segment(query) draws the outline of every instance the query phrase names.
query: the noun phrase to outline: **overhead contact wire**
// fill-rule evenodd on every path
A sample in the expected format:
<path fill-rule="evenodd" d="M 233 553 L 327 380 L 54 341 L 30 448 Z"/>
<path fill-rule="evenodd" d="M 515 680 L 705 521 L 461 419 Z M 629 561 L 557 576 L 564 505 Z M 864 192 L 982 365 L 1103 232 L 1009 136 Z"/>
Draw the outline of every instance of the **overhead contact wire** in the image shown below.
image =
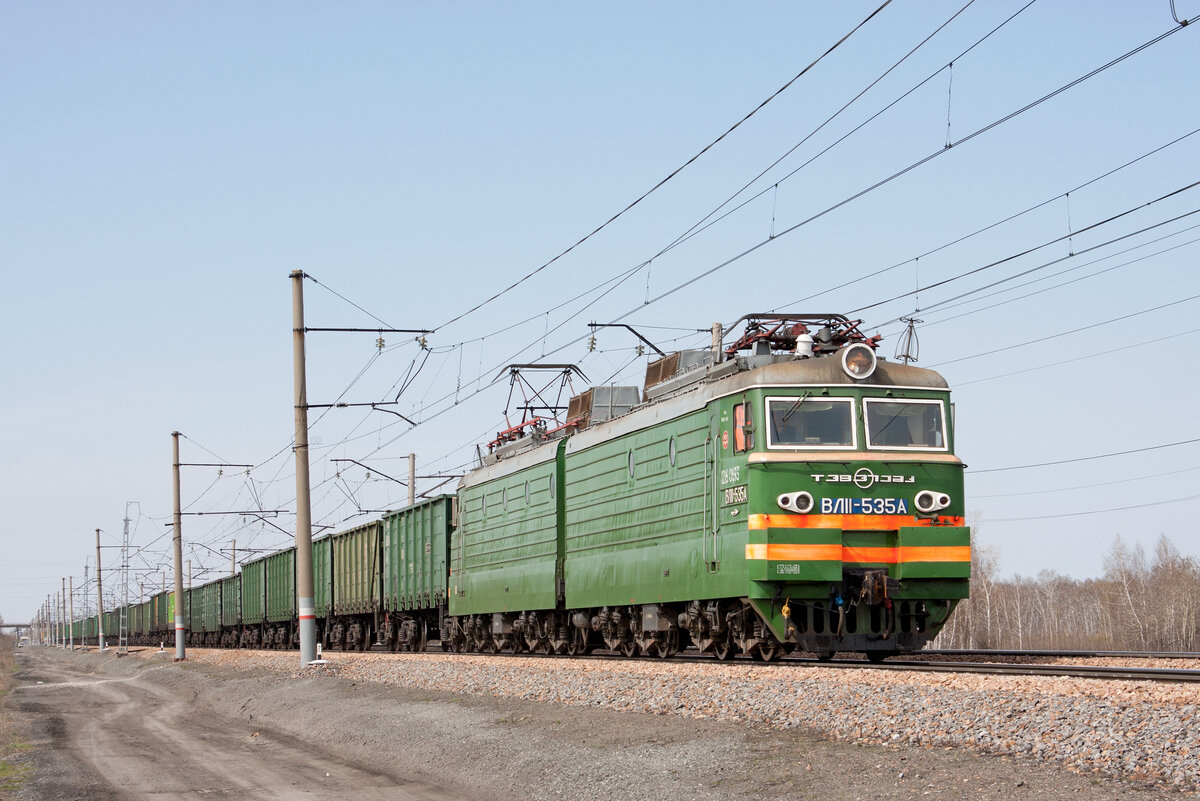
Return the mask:
<path fill-rule="evenodd" d="M 886 0 L 808 65 L 723 133 L 629 204 L 579 240 L 517 281 L 473 307 L 440 325 L 438 329 L 444 328 L 475 312 L 506 294 L 573 251 L 639 204 L 722 141 L 790 87 L 888 6 L 893 0 Z"/>

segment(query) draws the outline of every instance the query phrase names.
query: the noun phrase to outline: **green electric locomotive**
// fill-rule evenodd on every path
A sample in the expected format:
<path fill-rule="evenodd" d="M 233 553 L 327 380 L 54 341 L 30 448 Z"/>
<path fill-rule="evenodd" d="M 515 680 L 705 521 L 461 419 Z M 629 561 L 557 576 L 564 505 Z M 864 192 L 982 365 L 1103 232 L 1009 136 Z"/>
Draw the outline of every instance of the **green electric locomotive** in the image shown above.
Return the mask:
<path fill-rule="evenodd" d="M 440 626 L 444 648 L 581 653 L 597 647 L 669 657 L 689 644 L 724 659 L 740 652 L 770 661 L 795 648 L 827 657 L 837 651 L 860 651 L 875 659 L 920 647 L 939 632 L 956 603 L 968 595 L 971 535 L 964 524 L 963 465 L 954 452 L 952 407 L 946 382 L 933 371 L 877 358 L 876 342 L 843 315 L 767 315 L 746 316 L 746 333 L 727 347 L 716 325 L 711 349 L 676 352 L 648 365 L 645 387 L 596 387 L 572 399 L 564 426 L 533 418 L 497 437 L 482 465 L 463 478 L 458 491 L 458 524 L 451 536 L 447 617 Z"/>

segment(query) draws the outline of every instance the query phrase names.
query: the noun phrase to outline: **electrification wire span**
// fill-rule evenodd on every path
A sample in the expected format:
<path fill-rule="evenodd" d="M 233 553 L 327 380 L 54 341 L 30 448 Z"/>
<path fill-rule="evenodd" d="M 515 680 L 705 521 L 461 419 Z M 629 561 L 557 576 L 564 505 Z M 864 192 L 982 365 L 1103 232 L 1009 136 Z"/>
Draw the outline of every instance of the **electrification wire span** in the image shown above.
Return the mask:
<path fill-rule="evenodd" d="M 1096 510 L 1053 514 L 1036 515 L 1025 517 L 986 519 L 987 523 L 1025 522 L 1102 514 L 1161 506 L 1200 500 L 1200 495 L 1188 496 L 1147 503 Z"/>
<path fill-rule="evenodd" d="M 969 140 L 980 134 L 982 132 L 989 129 L 993 128 L 1002 123 L 1017 116 L 1025 111 L 1030 109 L 1043 102 L 1056 94 L 1066 90 L 1068 88 L 1081 82 L 1091 76 L 1097 74 L 1107 68 L 1113 64 L 1117 63 L 1130 55 L 1135 51 L 1131 51 L 1131 52 L 1114 61 L 1109 64 L 1094 71 L 1088 75 L 1082 78 L 1078 79 L 1074 82 L 1065 87 L 1061 88 L 1037 101 L 1036 101 L 1017 111 L 1012 113 L 999 121 L 995 122 L 988 126 L 964 137 L 954 144 L 960 144 Z M 573 249 L 602 228 L 607 225 L 618 216 L 626 211 L 638 202 L 640 202 L 640 200 L 636 201 L 624 210 L 615 216 L 591 234 L 590 234 L 582 240 L 581 240 L 571 247 L 561 253 L 549 262 L 544 265 L 512 285 L 507 289 L 496 295 L 492 298 L 454 318 L 448 322 L 438 328 L 442 328 L 448 325 L 461 319 L 469 314 L 485 305 L 506 292 L 517 286 L 537 272 L 538 272 L 551 264 L 558 259 L 565 255 Z M 620 317 L 616 318 L 616 322 L 617 321 L 624 319 L 632 315 L 636 311 L 642 308 L 645 306 L 658 301 L 681 289 L 685 286 L 689 285 L 695 281 L 700 279 L 713 272 L 747 255 L 754 250 L 756 250 L 767 242 L 763 242 L 747 251 L 744 252 L 738 256 L 728 262 L 725 263 L 714 268 L 707 273 L 704 273 L 688 282 L 676 288 L 653 299 L 649 299 L 643 304 L 636 309 L 630 311 Z M 877 184 L 873 187 L 869 187 L 869 188 L 850 198 L 848 198 L 835 206 L 829 208 L 817 215 L 779 234 L 771 237 L 766 241 L 771 241 L 774 239 L 784 235 L 791 232 L 802 225 L 806 224 L 814 220 L 818 217 L 822 216 L 835 208 L 839 207 L 866 193 L 879 186 L 881 186 L 894 178 L 898 177 L 906 172 L 911 170 L 920 165 L 918 164 L 910 165 L 910 166 L 901 172 L 884 181 Z M 580 310 L 574 315 L 569 316 L 568 318 L 560 323 L 554 327 L 553 331 L 557 331 L 571 319 L 597 303 L 602 298 L 634 274 L 644 266 L 649 263 L 650 259 L 637 267 L 625 272 L 625 273 L 618 277 L 619 280 L 605 292 L 587 304 Z M 793 78 L 791 82 L 780 89 L 776 94 L 769 98 L 761 104 L 752 112 L 745 118 L 742 121 L 743 122 L 755 113 L 760 109 L 768 102 L 789 86 L 792 83 L 800 77 L 809 69 L 817 63 L 819 62 L 820 58 L 822 58 L 834 49 L 848 38 L 854 31 L 851 31 L 841 40 L 827 51 L 826 54 L 824 54 L 810 65 L 802 72 L 794 78 Z M 1001 27 L 1006 24 L 1018 14 L 1026 8 L 1028 8 L 1031 3 L 1024 6 L 1017 12 L 1011 16 L 1003 23 L 995 29 L 994 28 L 991 32 L 971 46 L 967 51 L 964 51 L 964 54 L 972 49 L 985 39 L 992 35 L 997 30 Z M 582 337 L 580 337 L 570 342 L 565 345 L 556 349 L 551 353 L 556 353 L 568 347 L 576 342 L 581 341 Z M 476 395 L 485 390 L 489 388 L 494 382 L 485 385 L 480 387 L 475 390 L 469 397 Z M 386 443 L 378 448 L 374 451 L 372 453 L 376 452 L 387 445 L 389 445 L 398 439 L 400 437 L 394 437 Z M 528 345 L 518 350 L 517 354 L 523 353 L 525 351 L 533 345 Z M 447 395 L 442 397 L 435 400 L 434 403 L 439 403 L 445 400 L 450 395 Z M 669 179 L 680 170 L 684 168 L 681 167 L 673 173 L 666 179 L 662 182 L 661 181 L 659 185 Z M 883 7 L 887 5 L 886 3 L 875 11 L 872 15 L 873 16 L 881 11 Z M 701 155 L 702 155 L 704 151 L 702 151 L 698 155 L 688 162 L 689 164 Z M 551 332 L 548 331 L 541 337 L 539 337 L 539 341 L 543 341 L 546 335 Z M 860 27 L 868 21 L 869 21 L 870 17 L 862 21 L 859 26 Z M 728 131 L 721 138 L 722 138 L 732 131 L 732 130 L 738 126 L 736 125 Z M 720 138 L 717 140 L 708 147 L 711 147 L 721 140 Z M 926 161 L 930 159 L 939 154 L 933 154 L 933 155 L 924 160 Z M 1139 49 L 1143 49 L 1150 45 L 1146 44 L 1148 45 L 1144 45 Z M 531 319 L 535 319 L 542 315 L 537 315 Z M 643 198 L 650 193 L 649 192 L 642 196 Z M 1164 38 L 1168 34 L 1164 34 L 1164 36 L 1159 38 Z M 928 41 L 928 37 L 923 41 Z M 457 390 L 453 394 L 457 395 Z M 457 400 L 455 405 L 459 404 Z M 888 74 L 885 71 L 884 75 Z M 688 166 L 685 163 L 684 167 Z M 516 359 L 516 356 L 511 357 Z M 737 124 L 739 125 L 742 123 L 740 122 Z M 651 192 L 655 190 L 652 188 Z M 403 436 L 403 432 L 402 434 L 398 436 Z M 951 21 L 952 19 L 955 17 L 951 17 Z M 941 30 L 940 26 L 938 30 Z M 966 6 L 963 7 L 965 10 Z M 793 175 L 795 172 L 793 170 Z M 658 187 L 656 185 L 655 189 Z M 907 55 L 904 57 L 907 58 Z"/>
<path fill-rule="evenodd" d="M 1200 186 L 1200 181 L 1196 181 L 1152 200 L 1126 210 L 1071 233 L 1060 236 L 1006 257 L 907 292 L 853 310 L 848 314 L 855 314 L 933 289 L 937 288 L 1007 263 L 1082 233 L 1100 228 L 1153 205 Z M 1076 251 L 1066 256 L 968 292 L 925 307 L 930 309 L 971 295 L 1052 265 L 1115 243 L 1199 213 L 1199 208 L 1115 238 L 1086 249 Z M 883 324 L 897 322 L 898 317 Z"/>
<path fill-rule="evenodd" d="M 1132 50 L 1124 55 L 1027 105 L 960 139 L 951 145 L 955 147 L 964 143 L 1006 122 L 1063 92 L 1096 75 L 1167 37 L 1179 28 L 1175 28 L 1170 31 Z M 829 208 L 817 215 L 801 222 L 768 240 L 773 241 L 824 215 L 841 206 L 846 204 L 937 157 L 945 150 L 933 154 L 920 161 L 910 165 L 901 171 Z M 679 286 L 650 300 L 616 319 L 620 320 L 628 317 L 645 306 L 663 299 L 722 268 L 731 264 L 763 246 L 766 241 L 760 243 L 729 260 L 693 278 Z M 556 353 L 583 339 L 579 338 L 553 351 Z M 453 322 L 481 307 L 482 304 L 450 321 Z M 486 384 L 471 394 L 477 394 L 489 388 L 492 384 Z M 377 452 L 400 437 L 395 437 L 372 452 Z M 425 420 L 433 419 L 449 409 L 444 409 Z M 448 395 L 433 402 L 437 403 L 443 401 Z M 521 352 L 532 346 L 526 346 Z M 548 262 L 546 266 L 553 262 Z"/>
<path fill-rule="evenodd" d="M 863 189 L 790 226 L 779 233 L 758 242 L 735 255 L 617 317 L 612 322 L 618 322 L 629 317 L 646 306 L 660 301 L 746 257 L 811 223 L 926 164 L 948 152 L 1008 122 L 1092 78 L 1169 37 L 1183 28 L 1174 27 L 1168 31 L 1138 46 L 1088 73 L 997 119 L 960 138 L 949 147 L 937 150 Z M 881 301 L 850 313 L 872 308 L 888 301 Z M 910 296 L 916 292 L 909 292 L 888 300 Z"/>
<path fill-rule="evenodd" d="M 1109 458 L 1170 448 L 1200 442 L 1200 437 L 1164 444 L 1129 450 L 1047 462 L 985 469 L 981 470 L 967 470 L 963 472 L 976 475 L 986 473 L 1004 472 L 1008 471 L 1061 465 Z"/>
<path fill-rule="evenodd" d="M 723 133 L 633 201 L 589 233 L 549 260 L 510 285 L 473 307 L 437 327 L 441 329 L 464 318 L 508 293 L 576 249 L 640 203 L 708 152 L 790 87 L 888 6 L 893 0 L 886 0 L 873 11 L 798 73 Z"/>
<path fill-rule="evenodd" d="M 790 308 L 804 302 L 810 301 L 836 291 L 879 276 L 959 244 L 1040 209 L 1068 195 L 1079 191 L 1132 166 L 1193 136 L 1200 132 L 1200 128 L 1196 128 L 1187 133 L 1159 146 L 1066 191 L 961 236 L 908 259 L 857 277 L 786 304 L 782 308 Z"/>
<path fill-rule="evenodd" d="M 1055 338 L 1078 333 L 1165 309 L 1200 299 L 1200 293 L 1161 305 L 1069 330 L 1056 333 L 1047 337 L 1041 337 L 979 353 L 937 363 L 930 366 L 933 368 L 1003 352 L 1035 344 L 1043 343 Z"/>

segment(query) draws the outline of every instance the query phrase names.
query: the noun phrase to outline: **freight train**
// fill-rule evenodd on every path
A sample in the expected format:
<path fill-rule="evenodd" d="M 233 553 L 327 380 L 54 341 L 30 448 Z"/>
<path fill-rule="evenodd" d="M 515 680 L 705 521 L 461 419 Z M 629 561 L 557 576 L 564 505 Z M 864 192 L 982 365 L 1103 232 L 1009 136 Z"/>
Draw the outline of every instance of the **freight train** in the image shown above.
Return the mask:
<path fill-rule="evenodd" d="M 364 649 L 380 643 L 392 649 L 424 650 L 434 640 L 446 651 L 581 654 L 597 649 L 667 658 L 689 647 L 725 660 L 743 654 L 768 662 L 796 649 L 827 658 L 840 651 L 861 651 L 874 660 L 920 648 L 937 634 L 970 587 L 970 529 L 964 524 L 963 463 L 955 454 L 953 409 L 946 381 L 934 371 L 878 357 L 877 340 L 843 315 L 757 315 L 741 318 L 745 332 L 727 346 L 717 325 L 711 348 L 678 351 L 648 364 L 644 386 L 596 386 L 571 399 L 562 423 L 535 415 L 500 433 L 451 495 L 437 496 L 312 542 L 318 637 L 325 649 Z M 298 644 L 294 547 L 243 564 L 240 573 L 187 590 L 184 601 L 188 643 L 198 646 L 289 648 Z M 173 642 L 174 593 L 164 592 L 124 610 L 131 643 Z M 78 620 L 76 637 L 96 639 L 97 619 Z M 105 613 L 104 630 L 114 639 L 122 610 Z"/>

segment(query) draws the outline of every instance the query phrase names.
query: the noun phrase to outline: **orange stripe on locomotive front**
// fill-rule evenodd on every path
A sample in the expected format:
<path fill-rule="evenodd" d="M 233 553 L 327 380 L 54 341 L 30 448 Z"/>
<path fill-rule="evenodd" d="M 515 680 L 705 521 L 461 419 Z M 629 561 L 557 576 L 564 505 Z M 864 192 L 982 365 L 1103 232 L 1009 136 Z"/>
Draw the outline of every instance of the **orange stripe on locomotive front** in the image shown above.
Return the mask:
<path fill-rule="evenodd" d="M 930 519 L 907 515 L 897 515 L 811 514 L 807 515 L 793 514 L 767 514 L 755 513 L 748 516 L 748 527 L 752 530 L 763 530 L 773 528 L 799 528 L 855 530 L 895 530 L 903 527 L 932 526 Z M 938 525 L 964 526 L 963 516 L 943 516 L 938 518 Z"/>

